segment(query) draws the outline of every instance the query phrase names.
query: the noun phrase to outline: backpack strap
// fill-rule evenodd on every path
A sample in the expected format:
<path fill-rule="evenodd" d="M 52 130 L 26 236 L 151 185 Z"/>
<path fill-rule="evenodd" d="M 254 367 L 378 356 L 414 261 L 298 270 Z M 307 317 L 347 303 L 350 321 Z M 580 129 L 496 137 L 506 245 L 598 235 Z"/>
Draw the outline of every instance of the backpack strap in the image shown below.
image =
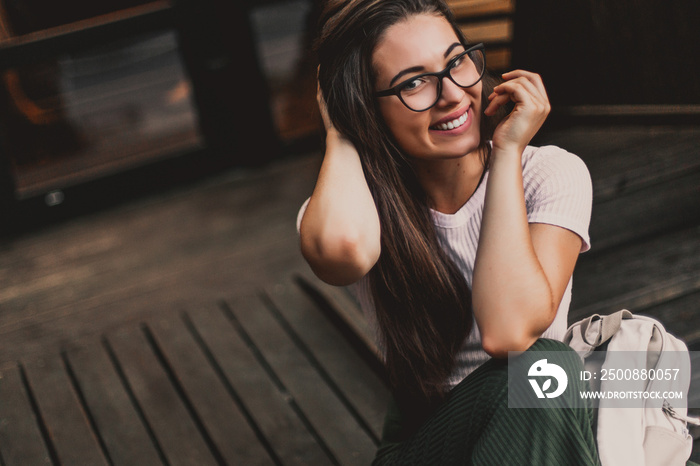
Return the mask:
<path fill-rule="evenodd" d="M 634 317 L 629 310 L 624 309 L 607 316 L 602 316 L 595 314 L 581 322 L 580 329 L 582 340 L 589 345 L 593 347 L 597 347 L 607 341 L 619 330 L 623 319 L 630 319 Z M 594 341 L 590 342 L 586 336 L 589 329 L 593 322 L 598 320 L 601 320 L 601 322 L 598 333 L 595 337 Z"/>

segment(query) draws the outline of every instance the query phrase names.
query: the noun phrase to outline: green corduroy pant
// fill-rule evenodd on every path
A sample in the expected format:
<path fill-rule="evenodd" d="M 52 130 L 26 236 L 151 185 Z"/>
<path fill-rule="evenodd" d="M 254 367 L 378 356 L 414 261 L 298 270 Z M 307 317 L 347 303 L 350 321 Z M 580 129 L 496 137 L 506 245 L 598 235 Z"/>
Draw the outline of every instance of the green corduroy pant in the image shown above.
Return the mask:
<path fill-rule="evenodd" d="M 508 408 L 508 363 L 504 360 L 490 360 L 478 368 L 453 389 L 447 399 L 415 433 L 406 439 L 400 438 L 402 430 L 402 416 L 394 402 L 389 408 L 385 422 L 382 442 L 372 466 L 402 465 L 431 466 L 471 465 L 484 466 L 564 466 L 599 465 L 593 426 L 593 409 L 574 395 L 587 388 L 579 377 L 582 365 L 576 353 L 565 344 L 554 340 L 540 339 L 520 357 L 526 358 L 520 363 L 526 367 L 540 358 L 537 353 L 543 351 L 556 352 L 557 360 L 553 361 L 565 370 L 574 390 L 568 391 L 573 397 L 559 399 L 547 408 Z M 700 466 L 689 460 L 686 466 Z"/>
<path fill-rule="evenodd" d="M 447 399 L 425 423 L 408 439 L 397 438 L 401 429 L 401 414 L 395 404 L 389 407 L 385 423 L 382 443 L 373 462 L 373 466 L 394 465 L 446 466 L 455 465 L 579 466 L 599 464 L 592 425 L 593 409 L 579 400 L 562 400 L 559 408 L 508 408 L 508 365 L 506 360 L 491 359 L 473 372 L 451 391 Z M 556 351 L 558 356 L 556 363 L 567 372 L 570 384 L 581 384 L 579 375 L 582 365 L 576 353 L 563 343 L 541 338 L 523 356 L 537 361 L 537 351 Z"/>

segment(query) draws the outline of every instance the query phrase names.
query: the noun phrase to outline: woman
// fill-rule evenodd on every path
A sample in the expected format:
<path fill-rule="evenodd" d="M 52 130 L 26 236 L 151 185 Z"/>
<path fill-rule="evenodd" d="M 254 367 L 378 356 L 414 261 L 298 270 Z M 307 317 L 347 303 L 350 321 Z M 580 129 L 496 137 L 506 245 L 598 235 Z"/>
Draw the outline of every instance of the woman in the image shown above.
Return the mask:
<path fill-rule="evenodd" d="M 584 164 L 575 156 L 555 147 L 537 149 L 528 145 L 551 109 L 540 76 L 519 70 L 503 74 L 503 82 L 495 87 L 484 71 L 483 47 L 468 44 L 442 0 L 331 0 L 323 11 L 318 45 L 320 102 L 327 131 L 326 152 L 314 192 L 299 214 L 302 253 L 319 278 L 334 285 L 355 285 L 361 305 L 377 329 L 396 403 L 387 417 L 383 446 L 378 453 L 376 464 L 595 464 L 597 460 L 588 410 L 508 410 L 504 359 L 510 351 L 562 350 L 565 345 L 540 337 L 561 338 L 565 332 L 572 273 L 579 252 L 587 250 L 591 200 L 590 178 Z M 577 361 L 569 355 L 560 363 L 574 372 Z"/>

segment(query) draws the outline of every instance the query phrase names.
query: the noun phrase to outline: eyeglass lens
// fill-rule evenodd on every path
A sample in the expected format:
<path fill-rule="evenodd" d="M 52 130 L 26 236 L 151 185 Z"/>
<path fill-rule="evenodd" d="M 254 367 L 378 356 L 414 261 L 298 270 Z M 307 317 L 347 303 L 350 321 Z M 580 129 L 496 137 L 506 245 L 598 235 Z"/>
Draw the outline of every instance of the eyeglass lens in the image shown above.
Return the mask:
<path fill-rule="evenodd" d="M 400 91 L 401 98 L 407 107 L 415 111 L 421 111 L 426 110 L 434 105 L 439 99 L 438 93 L 442 87 L 439 77 L 432 75 L 419 77 L 407 83 Z M 464 88 L 473 86 L 480 80 L 484 69 L 484 59 L 482 50 L 474 50 L 465 55 L 454 62 L 449 70 L 449 74 L 457 85 Z"/>

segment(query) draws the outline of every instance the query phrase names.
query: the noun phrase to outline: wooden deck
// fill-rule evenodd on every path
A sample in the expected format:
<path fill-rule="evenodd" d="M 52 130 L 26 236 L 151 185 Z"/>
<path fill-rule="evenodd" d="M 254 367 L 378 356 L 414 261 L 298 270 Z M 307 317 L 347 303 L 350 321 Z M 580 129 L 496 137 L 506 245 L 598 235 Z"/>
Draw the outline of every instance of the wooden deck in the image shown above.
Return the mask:
<path fill-rule="evenodd" d="M 376 351 L 351 296 L 344 289 L 326 286 L 313 278 L 299 254 L 294 222 L 298 207 L 311 192 L 321 155 L 317 153 L 277 162 L 261 169 L 231 173 L 191 186 L 3 241 L 0 254 L 0 465 L 141 464 L 329 464 L 368 465 L 377 445 L 388 392 L 377 367 Z M 700 129 L 673 127 L 588 128 L 564 129 L 541 136 L 538 143 L 555 143 L 583 157 L 594 179 L 593 249 L 581 256 L 575 274 L 570 322 L 594 312 L 609 313 L 622 307 L 659 318 L 692 349 L 700 351 Z M 698 461 L 700 446 L 696 441 L 694 459 Z"/>
<path fill-rule="evenodd" d="M 378 443 L 388 392 L 382 380 L 345 340 L 298 286 L 291 281 L 278 284 L 261 295 L 237 296 L 206 307 L 184 310 L 174 315 L 149 317 L 137 325 L 85 340 L 75 348 L 4 369 L 0 386 L 0 444 L 4 464 L 175 465 L 368 464 Z"/>

